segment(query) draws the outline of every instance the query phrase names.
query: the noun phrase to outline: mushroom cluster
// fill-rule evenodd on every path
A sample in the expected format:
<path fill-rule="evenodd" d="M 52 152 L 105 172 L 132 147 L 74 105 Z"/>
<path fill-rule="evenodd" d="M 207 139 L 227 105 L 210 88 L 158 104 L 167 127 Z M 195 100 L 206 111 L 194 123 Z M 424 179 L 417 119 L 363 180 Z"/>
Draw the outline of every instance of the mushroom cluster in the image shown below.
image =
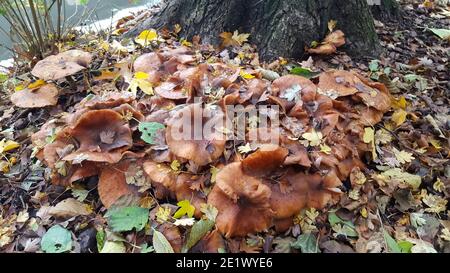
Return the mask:
<path fill-rule="evenodd" d="M 107 92 L 87 97 L 74 107 L 74 111 L 46 123 L 32 138 L 37 150 L 36 156 L 52 170 L 51 177 L 55 184 L 68 186 L 75 181 L 91 176 L 99 176 L 98 192 L 103 203 L 107 208 L 123 195 L 132 194 L 138 195 L 150 189 L 157 199 L 189 200 L 195 208 L 195 217 L 201 217 L 201 206 L 206 203 L 217 208 L 216 228 L 225 237 L 235 237 L 263 231 L 274 225 L 281 231 L 292 225 L 292 218 L 306 207 L 321 209 L 337 201 L 344 188 L 342 182 L 346 180 L 354 168 L 365 169 L 364 161 L 372 153 L 373 143 L 364 142 L 365 129 L 378 123 L 390 108 L 391 98 L 384 85 L 372 82 L 354 72 L 331 70 L 312 80 L 297 75 L 286 75 L 272 81 L 265 79 L 259 70 L 244 70 L 219 57 L 206 61 L 190 47 L 171 45 L 136 58 L 133 65 L 134 71 L 149 74 L 147 81 L 154 87 L 155 95 L 139 93 L 136 97 L 125 89 L 121 92 Z M 279 124 L 276 128 L 268 124 L 264 127 L 246 126 L 239 140 L 233 126 L 235 118 L 228 108 L 237 104 L 248 110 L 261 105 L 278 106 Z M 70 56 L 64 59 L 66 68 L 76 67 L 81 69 L 83 64 L 71 62 Z M 158 125 L 161 130 L 146 132 L 145 124 Z M 55 74 L 49 72 L 47 78 L 56 78 Z M 144 135 L 152 136 L 151 143 Z M 239 146 L 248 146 L 240 152 Z"/>

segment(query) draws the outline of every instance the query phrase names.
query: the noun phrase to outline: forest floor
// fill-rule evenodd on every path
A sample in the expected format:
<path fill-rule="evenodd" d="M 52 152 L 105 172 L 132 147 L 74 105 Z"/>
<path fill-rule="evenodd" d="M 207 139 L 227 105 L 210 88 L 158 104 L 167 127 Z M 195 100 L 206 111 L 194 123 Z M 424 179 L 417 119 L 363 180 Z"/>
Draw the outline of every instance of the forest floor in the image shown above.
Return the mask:
<path fill-rule="evenodd" d="M 448 28 L 450 24 L 450 10 L 445 8 L 428 9 L 409 4 L 402 6 L 403 19 L 386 22 L 375 21 L 384 52 L 378 60 L 366 59 L 354 60 L 341 51 L 329 56 L 305 56 L 304 60 L 280 60 L 262 67 L 286 74 L 294 67 L 304 67 L 308 73 L 326 71 L 330 69 L 354 70 L 368 78 L 385 84 L 394 98 L 392 108 L 374 128 L 373 145 L 378 158 L 368 163 L 362 177 L 351 177 L 338 203 L 325 210 L 306 209 L 294 217 L 293 225 L 282 234 L 271 230 L 237 239 L 226 239 L 222 251 L 235 252 L 450 252 L 450 163 L 450 112 L 449 108 L 450 94 L 450 41 L 440 39 L 429 28 Z M 74 110 L 74 106 L 87 96 L 86 85 L 95 88 L 82 79 L 88 74 L 75 76 L 78 87 L 74 89 L 65 82 L 61 86 L 64 90 L 56 106 L 43 108 L 17 108 L 10 102 L 9 86 L 26 85 L 30 73 L 12 71 L 12 74 L 1 80 L 5 89 L 0 104 L 0 152 L 2 156 L 0 175 L 0 252 L 144 252 L 161 251 L 161 242 L 155 242 L 155 229 L 161 231 L 174 247 L 173 239 L 187 242 L 191 224 L 186 221 L 176 226 L 178 231 L 172 233 L 160 228 L 161 218 L 173 224 L 159 204 L 148 195 L 140 200 L 140 206 L 150 212 L 150 222 L 139 219 L 140 211 L 133 211 L 135 218 L 130 219 L 117 214 L 105 215 L 107 210 L 99 199 L 96 176 L 75 183 L 70 187 L 58 186 L 51 183 L 49 169 L 36 159 L 31 137 L 49 119 Z M 93 53 L 92 67 L 103 67 L 147 51 L 134 43 L 91 40 L 88 35 L 74 46 Z M 111 80 L 117 76 L 92 70 L 88 73 L 90 78 Z M 254 48 L 245 45 L 234 48 L 235 55 L 254 53 Z M 176 26 L 172 33 L 159 33 L 161 39 L 175 40 Z M 243 66 L 254 67 L 251 60 L 243 57 Z M 181 41 L 187 47 L 196 47 L 195 42 Z M 177 209 L 176 201 L 168 200 L 173 211 Z M 208 53 L 221 58 L 219 53 Z M 7 79 L 14 76 L 14 82 Z M 66 48 L 74 48 L 73 43 Z"/>

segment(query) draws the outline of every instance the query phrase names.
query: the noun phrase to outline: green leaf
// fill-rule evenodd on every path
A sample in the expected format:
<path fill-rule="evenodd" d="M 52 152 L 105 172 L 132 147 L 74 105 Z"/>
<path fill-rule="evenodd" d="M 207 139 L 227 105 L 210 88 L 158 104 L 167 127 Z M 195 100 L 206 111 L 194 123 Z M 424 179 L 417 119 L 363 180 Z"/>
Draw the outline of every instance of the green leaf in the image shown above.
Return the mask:
<path fill-rule="evenodd" d="M 97 248 L 97 249 L 99 252 L 103 249 L 105 242 L 106 234 L 104 230 L 102 229 L 100 230 L 98 230 L 96 234 Z"/>
<path fill-rule="evenodd" d="M 126 251 L 126 249 L 124 243 L 120 241 L 106 241 L 100 253 L 125 253 Z"/>
<path fill-rule="evenodd" d="M 142 230 L 148 222 L 149 216 L 149 209 L 136 206 L 129 207 L 121 207 L 110 209 L 105 215 L 108 219 L 109 226 L 113 232 L 118 232 L 129 231 L 134 228 L 138 231 Z"/>
<path fill-rule="evenodd" d="M 162 233 L 156 230 L 153 230 L 153 247 L 156 253 L 174 253 L 174 251 L 168 240 L 166 238 Z"/>
<path fill-rule="evenodd" d="M 152 246 L 148 246 L 148 244 L 146 243 L 144 243 L 140 245 L 141 248 L 140 253 L 149 253 L 154 252 L 154 248 Z"/>
<path fill-rule="evenodd" d="M 449 39 L 450 39 L 450 29 L 444 29 L 430 28 L 430 29 L 433 33 L 439 37 L 444 40 Z"/>
<path fill-rule="evenodd" d="M 401 249 L 395 240 L 385 231 L 383 231 L 384 238 L 387 244 L 389 252 L 392 253 L 400 253 L 402 252 Z"/>
<path fill-rule="evenodd" d="M 318 251 L 316 244 L 316 238 L 313 234 L 309 233 L 305 233 L 298 236 L 297 240 L 295 242 L 291 243 L 292 248 L 300 249 L 302 253 L 317 253 Z"/>
<path fill-rule="evenodd" d="M 414 245 L 414 244 L 408 241 L 399 241 L 398 244 L 399 248 L 400 248 L 402 253 L 411 253 L 411 249 Z"/>
<path fill-rule="evenodd" d="M 208 219 L 201 219 L 201 220 L 195 223 L 192 227 L 187 238 L 186 244 L 183 248 L 182 252 L 185 253 L 191 248 L 202 238 L 214 227 L 215 222 Z"/>
<path fill-rule="evenodd" d="M 377 60 L 372 60 L 369 64 L 369 70 L 372 72 L 377 72 L 379 69 L 379 61 Z"/>
<path fill-rule="evenodd" d="M 44 252 L 49 253 L 60 253 L 70 251 L 72 247 L 72 242 L 71 233 L 67 230 L 59 225 L 55 225 L 46 232 L 42 238 L 41 244 L 41 248 Z"/>
<path fill-rule="evenodd" d="M 2 83 L 8 80 L 8 75 L 4 73 L 0 73 L 0 83 Z M 1 9 L 0 12 L 1 14 Z"/>
<path fill-rule="evenodd" d="M 155 144 L 154 139 L 155 136 L 158 131 L 163 129 L 166 127 L 162 124 L 157 122 L 141 122 L 139 125 L 138 130 L 142 133 L 141 138 L 141 139 L 150 144 Z"/>
<path fill-rule="evenodd" d="M 195 208 L 194 206 L 190 204 L 189 200 L 183 200 L 177 203 L 177 204 L 180 208 L 177 210 L 173 216 L 174 218 L 178 219 L 185 215 L 186 215 L 190 218 L 192 218 L 194 214 L 195 210 Z"/>
<path fill-rule="evenodd" d="M 328 220 L 333 230 L 338 233 L 341 234 L 351 237 L 358 237 L 358 233 L 356 232 L 354 224 L 350 221 L 341 219 L 339 216 L 337 216 L 335 212 L 330 212 L 328 215 Z"/>
<path fill-rule="evenodd" d="M 72 189 L 72 194 L 78 201 L 83 202 L 87 197 L 89 193 L 89 191 L 85 189 Z"/>
<path fill-rule="evenodd" d="M 314 77 L 320 74 L 320 72 L 314 72 L 309 69 L 301 67 L 295 67 L 290 70 L 290 74 L 292 74 L 302 76 L 309 79 Z"/>

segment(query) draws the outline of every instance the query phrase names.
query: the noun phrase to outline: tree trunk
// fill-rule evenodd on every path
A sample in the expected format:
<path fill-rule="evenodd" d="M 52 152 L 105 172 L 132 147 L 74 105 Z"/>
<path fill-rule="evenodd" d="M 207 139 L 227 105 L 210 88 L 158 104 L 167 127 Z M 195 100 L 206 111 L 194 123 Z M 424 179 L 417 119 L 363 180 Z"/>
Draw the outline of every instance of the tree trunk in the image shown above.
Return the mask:
<path fill-rule="evenodd" d="M 400 17 L 400 10 L 398 2 L 395 0 L 379 0 L 377 4 L 376 2 L 378 1 L 373 1 L 371 7 L 372 12 L 374 17 L 378 20 L 386 21 L 399 19 Z"/>
<path fill-rule="evenodd" d="M 366 0 L 226 0 L 172 0 L 163 2 L 161 10 L 128 33 L 129 36 L 134 36 L 144 29 L 166 27 L 171 28 L 176 24 L 182 25 L 182 31 L 181 35 L 190 39 L 195 35 L 200 35 L 203 41 L 216 44 L 220 42 L 219 36 L 220 32 L 237 30 L 242 33 L 250 33 L 251 42 L 258 45 L 261 57 L 267 61 L 280 57 L 301 58 L 304 53 L 304 47 L 310 45 L 314 41 L 321 41 L 327 33 L 327 23 L 331 20 L 337 20 L 337 29 L 341 29 L 346 34 L 347 44 L 342 48 L 354 56 L 376 56 L 380 51 L 379 42 L 375 30 L 371 13 Z"/>

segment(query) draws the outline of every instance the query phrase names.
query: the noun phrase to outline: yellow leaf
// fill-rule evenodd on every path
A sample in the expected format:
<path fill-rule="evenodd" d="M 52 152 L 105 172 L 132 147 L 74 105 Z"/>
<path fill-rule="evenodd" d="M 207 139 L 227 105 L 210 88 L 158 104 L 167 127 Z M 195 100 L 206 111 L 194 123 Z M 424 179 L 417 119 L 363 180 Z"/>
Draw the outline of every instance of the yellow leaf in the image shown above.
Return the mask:
<path fill-rule="evenodd" d="M 438 150 L 442 149 L 442 147 L 439 141 L 440 140 L 432 139 L 429 141 L 432 146 Z"/>
<path fill-rule="evenodd" d="M 148 46 L 151 42 L 152 41 L 157 39 L 158 37 L 158 35 L 156 31 L 154 30 L 145 30 L 141 32 L 137 38 L 136 36 L 135 42 L 139 44 L 144 47 Z"/>
<path fill-rule="evenodd" d="M 322 152 L 326 154 L 330 154 L 331 153 L 331 149 L 328 145 L 324 144 L 322 145 L 320 145 L 321 151 Z"/>
<path fill-rule="evenodd" d="M 399 109 L 395 111 L 392 116 L 392 121 L 395 123 L 397 127 L 404 123 L 406 121 L 407 113 L 406 111 L 402 109 Z"/>
<path fill-rule="evenodd" d="M 210 169 L 211 177 L 211 183 L 215 183 L 216 179 L 216 176 L 219 170 L 217 167 L 213 166 L 212 165 Z"/>
<path fill-rule="evenodd" d="M 335 28 L 337 24 L 337 21 L 335 20 L 330 20 L 328 23 L 328 29 L 330 32 L 334 32 L 333 31 Z"/>
<path fill-rule="evenodd" d="M 399 162 L 399 163 L 404 164 L 410 162 L 414 159 L 416 159 L 411 155 L 413 154 L 405 151 L 400 151 L 395 148 L 393 148 L 393 151 L 396 158 Z"/>
<path fill-rule="evenodd" d="M 183 200 L 177 203 L 177 204 L 180 208 L 176 211 L 173 217 L 177 219 L 181 218 L 182 216 L 187 215 L 189 218 L 193 217 L 195 211 L 195 207 L 190 204 L 189 200 Z"/>
<path fill-rule="evenodd" d="M 111 80 L 115 79 L 121 75 L 118 72 L 112 71 L 105 69 L 106 70 L 102 70 L 100 75 L 95 77 L 94 78 L 94 79 L 99 81 L 102 80 Z"/>
<path fill-rule="evenodd" d="M 363 139 L 364 143 L 370 144 L 371 142 L 372 146 L 372 157 L 374 161 L 377 157 L 376 151 L 375 148 L 374 129 L 370 127 L 366 127 L 364 132 Z"/>
<path fill-rule="evenodd" d="M 178 172 L 181 165 L 179 161 L 177 160 L 173 160 L 170 165 L 171 169 L 174 171 Z"/>
<path fill-rule="evenodd" d="M 19 84 L 15 86 L 15 91 L 20 91 L 26 88 L 24 86 L 23 84 Z"/>
<path fill-rule="evenodd" d="M 437 178 L 436 182 L 433 185 L 433 189 L 437 191 L 438 192 L 442 192 L 444 191 L 446 187 L 444 183 L 439 179 L 441 178 Z"/>
<path fill-rule="evenodd" d="M 321 132 L 316 132 L 315 129 L 312 129 L 311 132 L 309 132 L 302 134 L 302 137 L 307 140 L 309 141 L 309 145 L 312 146 L 319 146 L 322 140 L 323 136 Z"/>
<path fill-rule="evenodd" d="M 181 42 L 182 45 L 188 47 L 192 47 L 192 43 L 184 39 L 182 39 Z"/>
<path fill-rule="evenodd" d="M 169 218 L 171 211 L 169 207 L 162 207 L 160 206 L 156 214 L 156 218 L 157 222 L 162 223 L 166 222 Z"/>
<path fill-rule="evenodd" d="M 153 87 L 151 83 L 147 80 L 149 75 L 147 73 L 143 72 L 136 72 L 134 75 L 133 79 L 131 80 L 130 85 L 128 89 L 136 96 L 138 86 L 141 90 L 141 91 L 148 95 L 154 95 Z"/>
<path fill-rule="evenodd" d="M 44 80 L 40 79 L 32 83 L 30 83 L 27 87 L 28 89 L 33 90 L 37 89 L 46 84 L 46 82 Z"/>
<path fill-rule="evenodd" d="M 368 213 L 366 208 L 364 206 L 360 211 L 361 216 L 365 218 L 369 217 L 368 216 Z"/>
<path fill-rule="evenodd" d="M 238 43 L 240 45 L 244 44 L 243 43 L 248 41 L 248 37 L 251 35 L 247 33 L 241 33 L 240 35 L 236 29 L 233 34 L 232 39 Z"/>
<path fill-rule="evenodd" d="M 392 100 L 392 104 L 391 104 L 394 109 L 401 109 L 406 110 L 407 104 L 406 100 L 404 96 L 402 96 L 398 99 L 393 98 Z"/>
<path fill-rule="evenodd" d="M 245 79 L 251 79 L 255 78 L 255 76 L 251 74 L 247 73 L 243 70 L 240 71 L 240 76 Z"/>
<path fill-rule="evenodd" d="M 20 144 L 14 141 L 3 139 L 0 142 L 0 154 L 2 154 L 9 151 L 14 149 L 20 147 Z"/>
<path fill-rule="evenodd" d="M 148 79 L 149 76 L 148 73 L 142 72 L 136 72 L 134 76 L 137 79 Z"/>
<path fill-rule="evenodd" d="M 178 34 L 182 29 L 181 25 L 179 24 L 175 24 L 174 28 L 174 32 Z"/>

